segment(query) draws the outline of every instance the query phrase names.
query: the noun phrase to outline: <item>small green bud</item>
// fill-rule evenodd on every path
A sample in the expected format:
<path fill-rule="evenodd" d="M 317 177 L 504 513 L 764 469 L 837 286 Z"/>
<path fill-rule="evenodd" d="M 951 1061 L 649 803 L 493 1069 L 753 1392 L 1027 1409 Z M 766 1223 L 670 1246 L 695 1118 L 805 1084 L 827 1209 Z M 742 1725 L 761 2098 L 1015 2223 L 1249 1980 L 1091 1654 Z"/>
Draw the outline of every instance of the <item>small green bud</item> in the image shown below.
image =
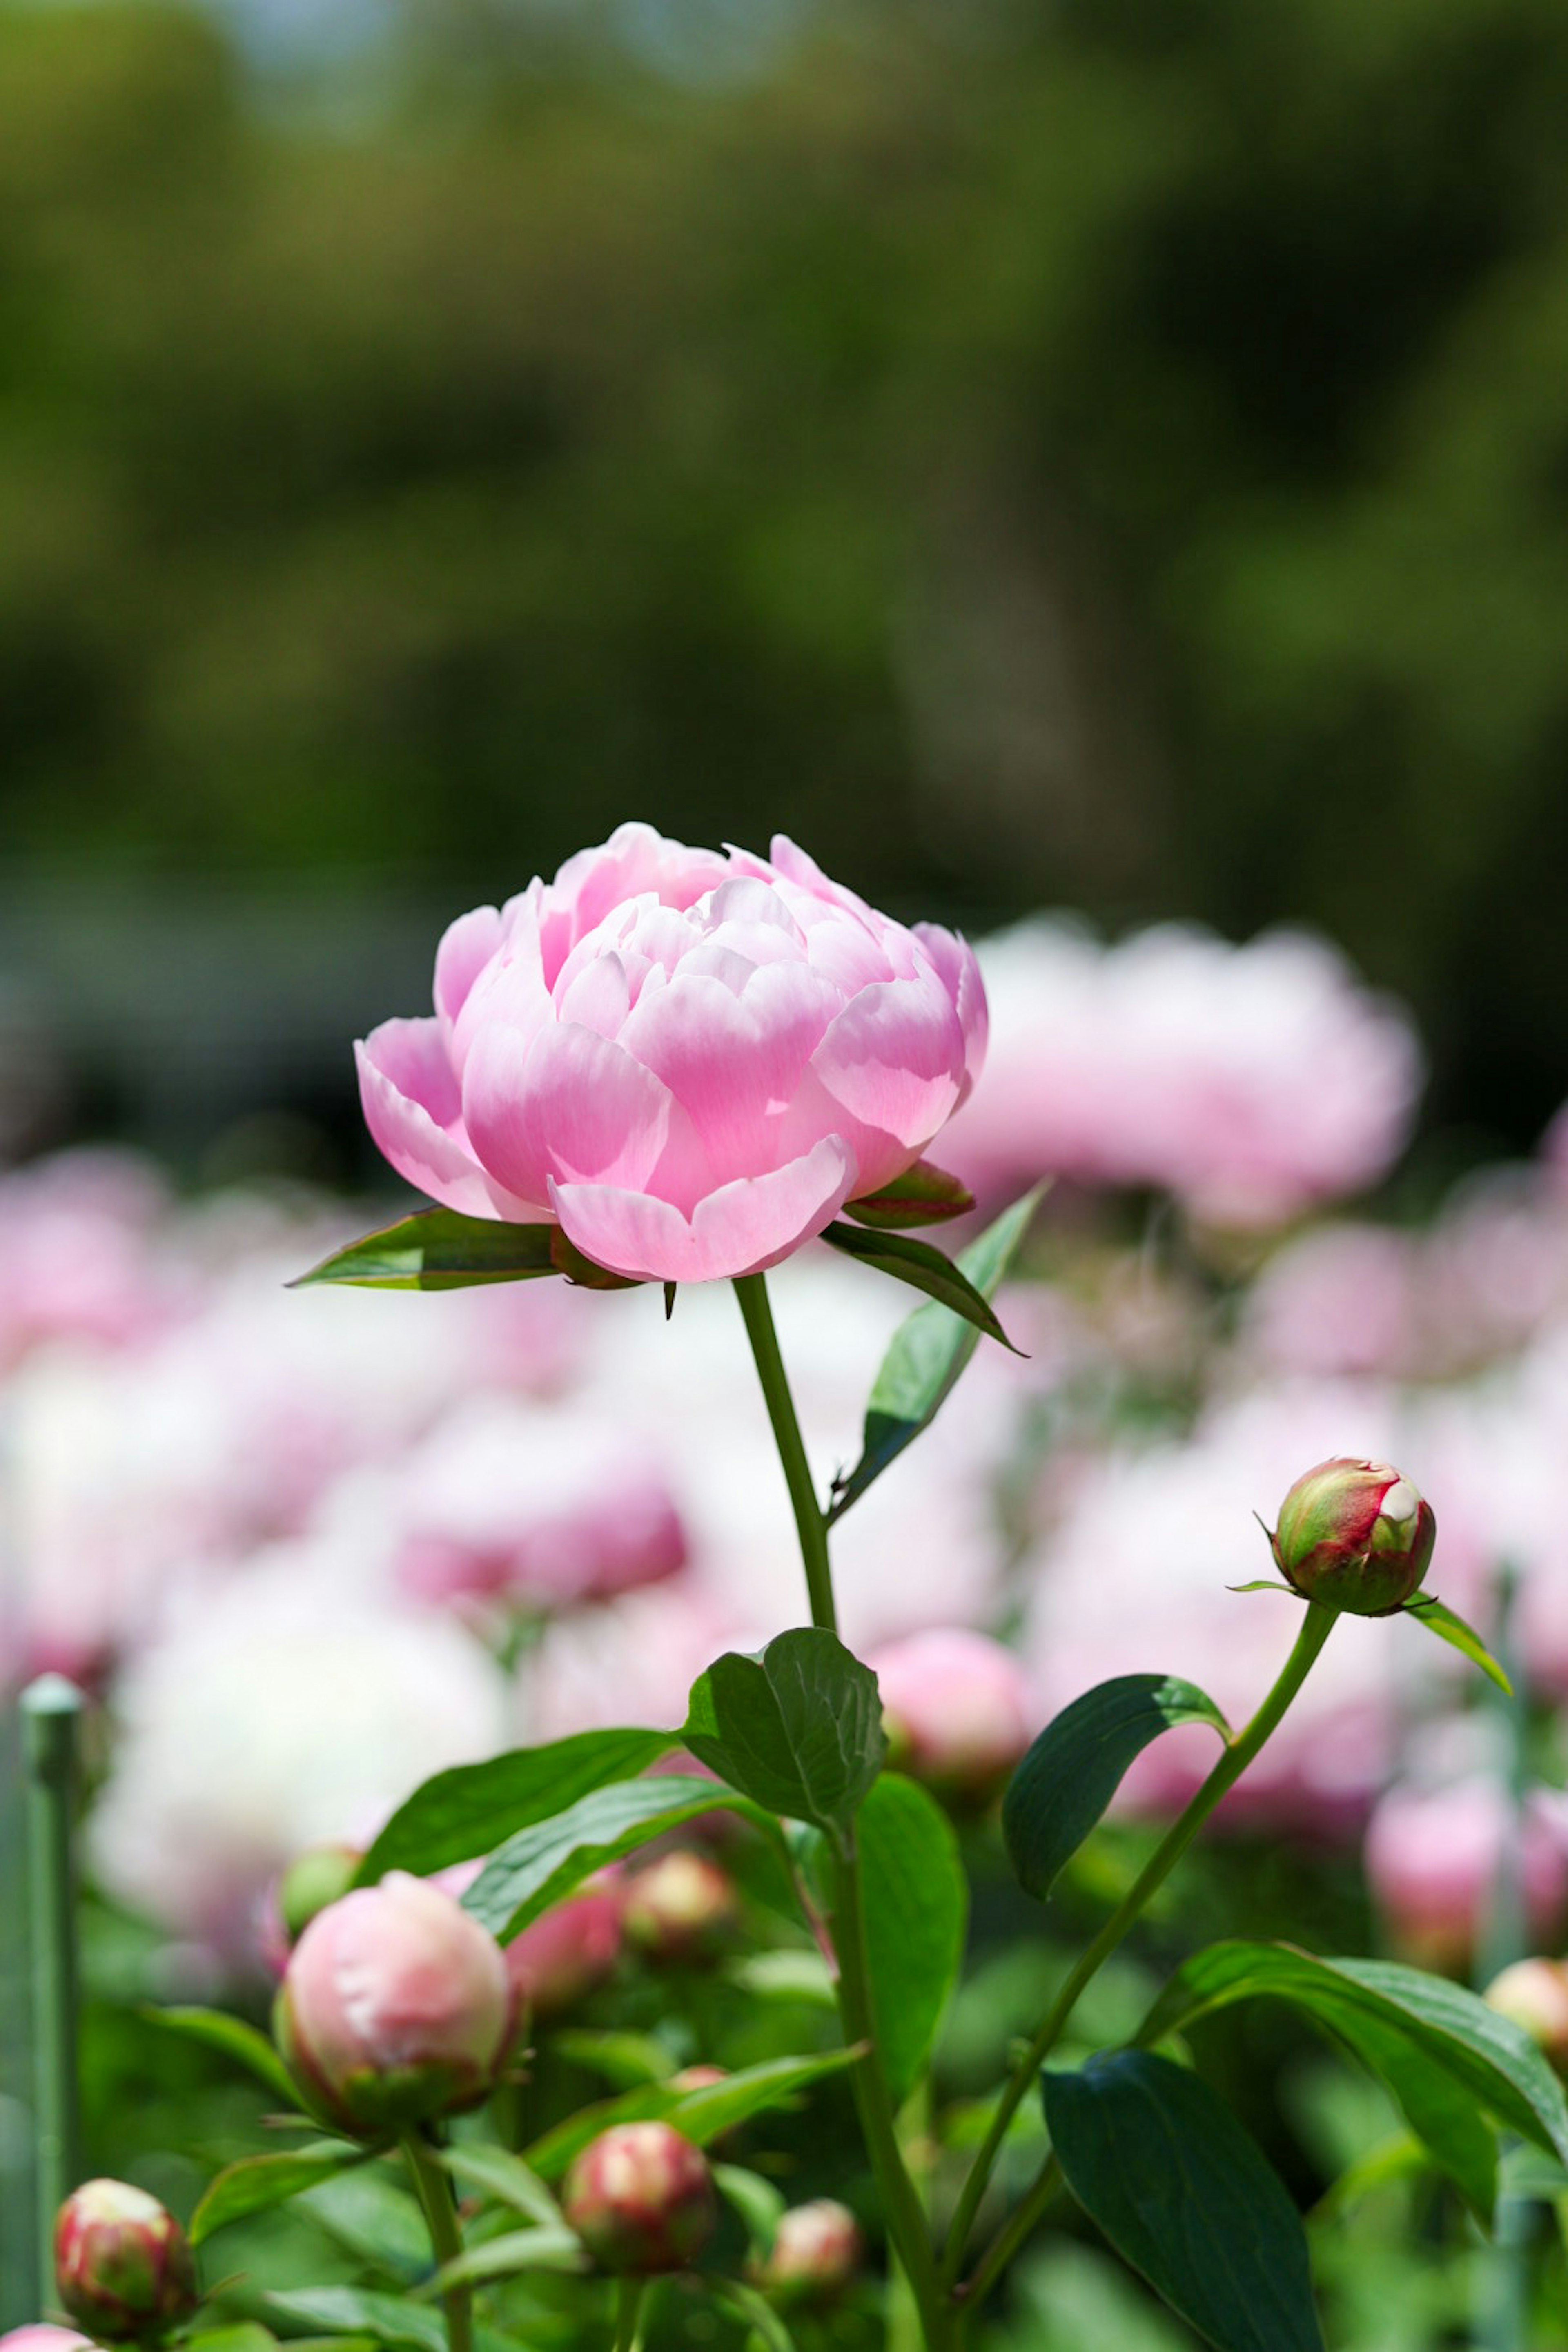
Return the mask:
<path fill-rule="evenodd" d="M 1293 1484 L 1280 1508 L 1278 1528 L 1270 1538 L 1276 1562 L 1288 1581 L 1306 1598 L 1332 1609 L 1370 1616 L 1391 1614 L 1405 1604 L 1421 1585 L 1433 1554 L 1436 1516 L 1413 1485 L 1390 1465 L 1353 1457 L 1336 1457 L 1316 1466 Z"/>

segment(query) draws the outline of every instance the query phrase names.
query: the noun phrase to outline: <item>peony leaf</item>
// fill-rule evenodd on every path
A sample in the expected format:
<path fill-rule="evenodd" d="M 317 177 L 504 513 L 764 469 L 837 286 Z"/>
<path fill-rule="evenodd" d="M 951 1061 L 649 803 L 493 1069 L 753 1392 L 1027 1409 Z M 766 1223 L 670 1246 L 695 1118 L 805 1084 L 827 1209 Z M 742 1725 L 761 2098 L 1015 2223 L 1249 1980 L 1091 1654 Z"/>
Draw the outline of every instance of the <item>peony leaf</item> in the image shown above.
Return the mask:
<path fill-rule="evenodd" d="M 423 1876 L 488 1853 L 520 1830 L 563 1811 L 581 1797 L 604 1785 L 632 1780 L 674 1745 L 674 1736 L 647 1729 L 605 1729 L 576 1734 L 541 1747 L 515 1750 L 481 1762 L 445 1769 L 422 1784 L 394 1814 L 374 1842 L 356 1874 L 356 1885 L 374 1885 L 388 1869 L 400 1868 Z"/>
<path fill-rule="evenodd" d="M 901 2105 L 923 2074 L 963 1963 L 968 1913 L 967 1883 L 954 1832 L 944 1811 L 916 1781 L 886 1772 L 876 1782 L 859 1812 L 856 1833 L 863 1874 L 867 1941 L 876 2039 L 883 2070 L 895 2105 Z"/>
<path fill-rule="evenodd" d="M 293 1288 L 331 1283 L 395 1289 L 436 1290 L 553 1276 L 566 1271 L 552 1253 L 557 1229 L 549 1223 L 525 1224 L 465 1216 L 447 1209 L 431 1207 L 367 1234 L 333 1254 L 295 1281 Z"/>
<path fill-rule="evenodd" d="M 1324 2352 L 1313 2303 L 1305 2231 L 1297 2208 L 1261 2151 L 1214 2091 L 1190 2071 L 1144 2049 L 1100 2054 L 1079 2071 L 1047 2073 L 1043 2084 L 1045 2111 L 1054 2151 L 1071 2191 L 1115 2249 L 1216 2352 Z"/>
<path fill-rule="evenodd" d="M 563 1811 L 521 1830 L 494 1852 L 461 1898 L 463 1906 L 502 1941 L 507 1941 L 605 1865 L 622 1859 L 668 1831 L 721 1809 L 741 1812 L 769 1834 L 777 1834 L 770 1815 L 720 1784 L 693 1776 L 667 1776 L 616 1783 L 590 1792 Z"/>
<path fill-rule="evenodd" d="M 1182 1724 L 1206 1723 L 1228 1739 L 1230 1727 L 1215 1704 L 1199 1687 L 1174 1677 L 1143 1674 L 1118 1677 L 1098 1685 L 1068 1705 L 1036 1739 L 1013 1776 L 1003 1802 L 1003 1834 L 1015 1874 L 1026 1892 L 1044 1901 L 1058 1874 L 1101 1817 L 1131 1762 L 1155 1738 Z"/>
<path fill-rule="evenodd" d="M 1478 1665 L 1484 1674 L 1510 1698 L 1513 1695 L 1512 1685 L 1503 1667 L 1488 1649 L 1479 1633 L 1435 1596 L 1420 1594 L 1404 1604 L 1403 1613 L 1413 1617 Z"/>
<path fill-rule="evenodd" d="M 845 1214 L 863 1225 L 877 1230 L 896 1231 L 949 1221 L 968 1214 L 975 1206 L 973 1193 L 956 1178 L 921 1160 L 878 1192 L 846 1202 Z"/>
<path fill-rule="evenodd" d="M 844 1514 L 934 1419 L 975 1352 L 980 1334 L 974 1322 L 936 1301 L 915 1309 L 893 1336 L 874 1384 L 866 1412 L 860 1460 L 847 1477 L 837 1480 L 826 1515 L 829 1525 Z M 958 1257 L 957 1267 L 983 1298 L 989 1301 L 1005 1277 L 1045 1189 L 1037 1187 L 1008 1209 Z"/>
<path fill-rule="evenodd" d="M 644 2085 L 577 2111 L 540 2138 L 527 2151 L 527 2163 L 542 2179 L 561 2179 L 579 2152 L 605 2129 L 626 2121 L 666 2120 L 700 2146 L 706 2146 L 763 2110 L 789 2103 L 796 2094 L 816 2081 L 848 2067 L 861 2053 L 859 2049 L 838 2048 L 826 2053 L 775 2058 L 733 2073 L 712 2084 L 683 2090 L 671 2082 Z"/>
<path fill-rule="evenodd" d="M 247 2068 L 292 2112 L 299 2108 L 300 2091 L 271 2042 L 253 2026 L 223 2011 L 188 2006 L 164 2007 L 148 2005 L 139 2012 L 147 2021 L 221 2053 Z"/>
<path fill-rule="evenodd" d="M 238 2160 L 219 2172 L 198 2202 L 188 2231 L 192 2245 L 199 2245 L 218 2230 L 231 2222 L 285 2201 L 342 2171 L 363 2163 L 377 2152 L 342 2140 L 330 2140 L 285 2153 L 265 2154 Z"/>
<path fill-rule="evenodd" d="M 779 1635 L 756 1658 L 730 1652 L 713 1663 L 692 1687 L 688 1720 L 679 1736 L 683 1745 L 730 1784 L 775 1815 L 815 1823 L 841 1840 L 885 1761 L 887 1748 L 876 1678 L 833 1634 L 820 1628 L 798 1628 Z"/>
<path fill-rule="evenodd" d="M 978 1329 L 1017 1354 L 986 1298 L 952 1261 L 930 1244 L 898 1233 L 873 1233 L 837 1221 L 826 1227 L 820 1238 L 836 1249 L 925 1293 L 974 1325 Z"/>

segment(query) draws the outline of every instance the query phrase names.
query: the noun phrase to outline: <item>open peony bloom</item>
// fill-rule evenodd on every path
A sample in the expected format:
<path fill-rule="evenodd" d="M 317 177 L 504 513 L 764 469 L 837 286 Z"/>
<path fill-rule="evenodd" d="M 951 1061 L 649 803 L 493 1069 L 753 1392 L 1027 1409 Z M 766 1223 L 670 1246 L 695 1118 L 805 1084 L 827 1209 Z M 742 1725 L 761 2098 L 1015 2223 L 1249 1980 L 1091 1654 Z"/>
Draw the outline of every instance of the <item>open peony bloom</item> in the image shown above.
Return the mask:
<path fill-rule="evenodd" d="M 902 928 L 832 882 L 787 838 L 774 838 L 772 857 L 691 849 L 632 823 L 503 906 L 473 910 L 447 930 L 437 957 L 434 1018 L 384 1022 L 357 1048 L 363 1102 L 373 1138 L 400 1175 L 446 1206 L 470 1215 L 527 1223 L 556 1219 L 573 1245 L 603 1267 L 631 1278 L 696 1281 L 738 1276 L 770 1266 L 823 1230 L 847 1201 L 879 1192 L 911 1166 L 969 1092 L 984 1056 L 987 1013 L 976 961 L 965 942 L 936 927 Z"/>

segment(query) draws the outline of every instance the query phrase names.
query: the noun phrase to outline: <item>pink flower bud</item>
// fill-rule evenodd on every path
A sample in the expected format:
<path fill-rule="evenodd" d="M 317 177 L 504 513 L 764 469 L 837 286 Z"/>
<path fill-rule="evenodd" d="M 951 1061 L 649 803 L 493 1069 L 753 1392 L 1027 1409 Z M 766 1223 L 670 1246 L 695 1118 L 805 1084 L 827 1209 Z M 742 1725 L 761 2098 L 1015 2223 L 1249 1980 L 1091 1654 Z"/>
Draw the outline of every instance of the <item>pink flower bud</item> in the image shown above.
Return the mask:
<path fill-rule="evenodd" d="M 869 1661 L 877 1675 L 894 1766 L 934 1786 L 970 1797 L 985 1796 L 1011 1771 L 1029 1745 L 1035 1721 L 1035 1707 L 1026 1670 L 1012 1653 L 986 1636 L 961 1628 L 941 1628 L 914 1634 L 882 1647 Z"/>
<path fill-rule="evenodd" d="M 401 2124 L 472 2106 L 487 2096 L 510 2048 L 516 1999 L 502 1952 L 491 1936 L 445 1891 L 404 1873 L 393 1872 L 376 1887 L 355 1890 L 315 1916 L 295 1947 L 275 2006 L 274 2027 L 280 2049 L 310 2100 L 343 2129 L 371 2137 Z"/>
<path fill-rule="evenodd" d="M 90 2352 L 91 2339 L 75 2331 L 47 2323 L 26 2324 L 0 2336 L 0 2352 Z"/>
<path fill-rule="evenodd" d="M 780 2219 L 772 2250 L 763 2273 L 763 2284 L 783 2301 L 802 2302 L 828 2299 L 847 2285 L 862 2261 L 863 2243 L 858 2224 L 847 2208 L 834 2200 L 816 2200 L 787 2210 Z"/>
<path fill-rule="evenodd" d="M 1403 1606 L 1420 1587 L 1432 1557 L 1436 1530 L 1435 1514 L 1412 1484 L 1390 1465 L 1352 1457 L 1335 1457 L 1318 1465 L 1294 1483 L 1280 1507 L 1278 1529 L 1269 1540 L 1281 1574 L 1305 1597 L 1331 1608 L 1365 1615 L 1389 1615 Z"/>
<path fill-rule="evenodd" d="M 652 1960 L 667 1965 L 690 1965 L 716 1957 L 734 1933 L 739 1916 L 734 1887 L 725 1873 L 708 1858 L 686 1849 L 668 1853 L 637 1874 L 630 1883 L 626 1904 L 626 1923 L 628 1938 Z"/>
<path fill-rule="evenodd" d="M 363 1852 L 353 1847 L 333 1844 L 313 1848 L 299 1855 L 282 1874 L 277 1887 L 277 1906 L 283 1936 L 291 1947 L 319 1913 L 348 1893 L 363 1857 Z"/>
<path fill-rule="evenodd" d="M 698 2147 L 666 2123 L 648 2121 L 616 2126 L 600 2135 L 578 2156 L 567 2177 L 563 2200 L 565 2217 L 601 2267 L 613 2273 L 648 2275 L 684 2268 L 706 2242 L 716 2223 L 715 2192 L 707 2161 Z"/>
<path fill-rule="evenodd" d="M 508 1974 L 520 1999 L 537 2018 L 547 2020 L 569 2011 L 613 1975 L 622 1943 L 622 1896 L 618 1886 L 606 1877 L 552 1908 L 526 1927 L 505 1949 Z"/>
<path fill-rule="evenodd" d="M 1557 2073 L 1568 2074 L 1568 1964 L 1542 1958 L 1529 1958 L 1506 1968 L 1486 1990 L 1484 1999 L 1489 2007 L 1519 2026 L 1539 2045 Z"/>
<path fill-rule="evenodd" d="M 102 2338 L 153 2337 L 192 2315 L 197 2301 L 194 2257 L 180 2224 L 155 2198 L 131 2185 L 101 2178 L 84 2184 L 61 2204 L 54 2228 L 57 2288 L 64 2309 Z"/>

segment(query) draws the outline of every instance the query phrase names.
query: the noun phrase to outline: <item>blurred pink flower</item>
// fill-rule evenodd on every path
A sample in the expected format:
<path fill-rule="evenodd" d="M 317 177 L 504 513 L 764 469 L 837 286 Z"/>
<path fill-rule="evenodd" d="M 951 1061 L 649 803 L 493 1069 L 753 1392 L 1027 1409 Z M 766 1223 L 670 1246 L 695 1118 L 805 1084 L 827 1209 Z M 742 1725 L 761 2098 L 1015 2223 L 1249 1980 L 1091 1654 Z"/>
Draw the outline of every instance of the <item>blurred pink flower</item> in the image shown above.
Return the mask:
<path fill-rule="evenodd" d="M 537 1918 L 504 1948 L 510 1980 L 534 2016 L 548 2019 L 567 2011 L 613 1974 L 622 1946 L 624 1900 L 618 1878 L 607 1872 Z"/>
<path fill-rule="evenodd" d="M 773 1264 L 823 1229 L 847 1199 L 885 1186 L 919 1156 L 968 1092 L 984 1053 L 985 1004 L 973 955 L 959 939 L 930 925 L 910 931 L 875 912 L 780 835 L 771 859 L 689 849 L 641 824 L 624 824 L 604 847 L 584 852 L 500 908 L 479 908 L 448 929 L 437 959 L 435 1018 L 384 1022 L 358 1048 L 363 1102 L 373 1136 L 399 1173 L 440 1202 L 467 1213 L 527 1222 L 556 1217 L 574 1244 L 602 1265 L 629 1276 L 693 1282 L 742 1275 Z"/>
<path fill-rule="evenodd" d="M 941 1786 L 978 1793 L 993 1786 L 1018 1762 L 1041 1723 L 1026 1669 L 1015 1654 L 987 1636 L 961 1627 L 942 1627 L 914 1633 L 873 1652 L 868 1661 L 877 1675 L 894 1766 Z"/>
<path fill-rule="evenodd" d="M 672 1575 L 685 1564 L 687 1540 L 667 1484 L 651 1451 L 606 1416 L 586 1409 L 482 1398 L 457 1409 L 411 1458 L 399 1484 L 397 1576 L 405 1590 L 424 1600 L 496 1592 L 548 1609 L 598 1599 Z"/>
<path fill-rule="evenodd" d="M 1167 924 L 1106 949 L 1063 922 L 1035 920 L 984 944 L 980 956 L 993 1010 L 988 1073 L 943 1145 L 948 1162 L 973 1183 L 991 1192 L 1050 1171 L 1100 1184 L 1160 1185 L 1177 1194 L 1196 1216 L 1217 1224 L 1260 1228 L 1285 1222 L 1314 1202 L 1357 1192 L 1377 1179 L 1399 1153 L 1410 1127 L 1422 1073 L 1419 1049 L 1405 1016 L 1360 986 L 1336 950 L 1315 938 L 1279 931 L 1237 948 L 1196 929 Z"/>
<path fill-rule="evenodd" d="M 1276 1370 L 1319 1375 L 1377 1373 L 1396 1376 L 1409 1367 L 1415 1349 L 1420 1285 L 1416 1246 L 1391 1228 L 1339 1223 L 1309 1230 L 1269 1258 L 1252 1286 L 1245 1307 L 1246 1336 L 1251 1349 Z"/>
<path fill-rule="evenodd" d="M 0 1178 L 0 1371 L 15 1365 L 35 1346 L 69 1340 L 114 1349 L 140 1345 L 166 1329 L 195 1305 L 195 1286 L 189 1270 L 179 1266 L 159 1227 L 169 1205 L 164 1187 L 149 1164 L 132 1156 L 106 1150 L 63 1153 Z"/>
<path fill-rule="evenodd" d="M 1389 1941 L 1401 1955 L 1427 1967 L 1463 1973 L 1473 1956 L 1513 1837 L 1521 1837 L 1517 1866 L 1531 1942 L 1550 1942 L 1568 1911 L 1568 1801 L 1558 1791 L 1536 1790 L 1528 1799 L 1521 1828 L 1516 1832 L 1510 1803 L 1496 1778 L 1473 1778 L 1445 1787 L 1394 1786 L 1379 1801 L 1367 1826 L 1363 1860 L 1370 1889 Z"/>

